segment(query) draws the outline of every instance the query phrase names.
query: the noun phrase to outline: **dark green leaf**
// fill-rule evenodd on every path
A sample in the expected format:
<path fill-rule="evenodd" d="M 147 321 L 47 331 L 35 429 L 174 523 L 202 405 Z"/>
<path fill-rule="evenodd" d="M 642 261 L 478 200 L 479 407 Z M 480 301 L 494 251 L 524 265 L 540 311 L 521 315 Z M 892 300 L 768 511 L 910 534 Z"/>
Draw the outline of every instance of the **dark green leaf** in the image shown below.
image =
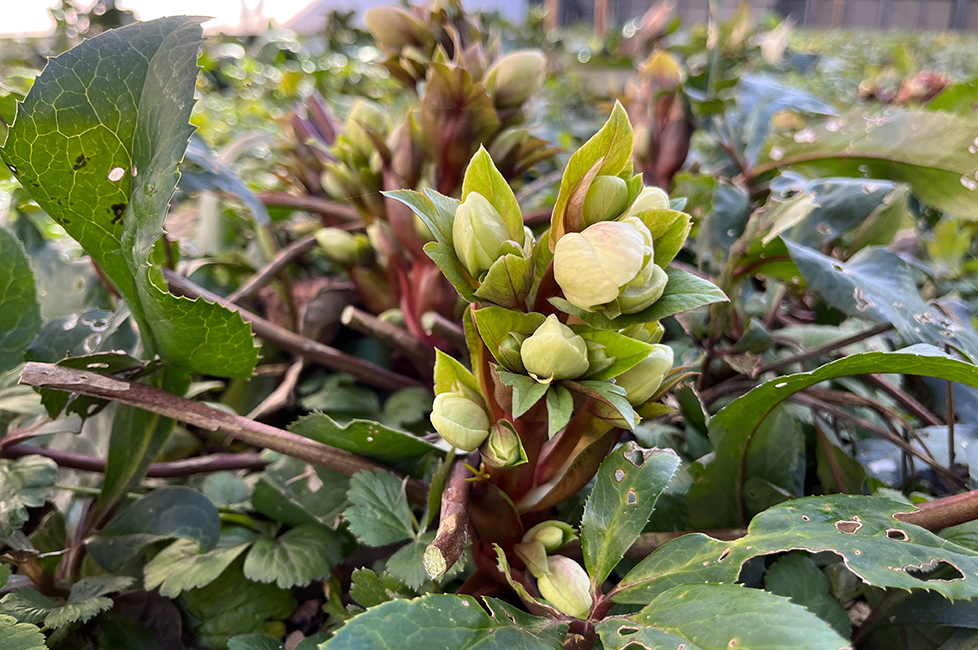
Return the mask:
<path fill-rule="evenodd" d="M 673 267 L 668 267 L 664 269 L 669 278 L 663 294 L 655 303 L 644 310 L 634 314 L 623 314 L 614 319 L 610 319 L 598 312 L 588 312 L 578 308 L 561 298 L 553 298 L 549 301 L 560 310 L 577 317 L 590 326 L 600 329 L 617 330 L 633 324 L 650 322 L 713 303 L 728 301 L 727 296 L 711 282 Z"/>
<path fill-rule="evenodd" d="M 849 637 L 851 633 L 851 625 L 848 614 L 843 606 L 831 595 L 831 583 L 811 558 L 799 553 L 791 553 L 779 559 L 769 567 L 765 575 L 765 588 L 775 594 L 788 598 L 794 603 L 804 607 L 830 625 L 842 636 Z"/>
<path fill-rule="evenodd" d="M 244 563 L 244 573 L 247 578 L 259 582 L 274 582 L 280 587 L 304 586 L 329 575 L 333 567 L 342 560 L 343 537 L 338 533 L 318 523 L 308 523 L 292 529 L 277 538 L 261 537 L 254 543 Z"/>
<path fill-rule="evenodd" d="M 0 538 L 9 537 L 28 521 L 28 508 L 40 507 L 51 497 L 57 474 L 57 465 L 51 460 L 38 456 L 28 456 L 15 460 L 0 460 Z"/>
<path fill-rule="evenodd" d="M 559 650 L 562 646 L 567 625 L 548 619 L 533 617 L 494 599 L 485 599 L 491 613 L 486 612 L 472 596 L 430 595 L 415 600 L 392 600 L 370 609 L 347 622 L 334 636 L 322 646 L 323 650 L 361 650 L 368 647 L 374 650 L 416 650 L 420 648 L 499 650 L 518 648 L 522 650 Z"/>
<path fill-rule="evenodd" d="M 252 633 L 248 634 L 238 635 L 229 639 L 227 645 L 227 650 L 281 650 L 283 646 L 280 641 L 266 634 L 260 633 Z"/>
<path fill-rule="evenodd" d="M 34 337 L 41 328 L 41 315 L 34 282 L 34 277 L 29 260 L 22 244 L 14 235 L 0 226 L 0 372 L 6 372 L 23 362 L 25 353 Z"/>
<path fill-rule="evenodd" d="M 192 489 L 184 487 L 170 487 L 155 490 L 123 510 L 104 527 L 98 536 L 88 542 L 87 551 L 99 565 L 108 570 L 115 570 L 137 554 L 145 545 L 161 540 L 176 537 L 197 540 L 202 551 L 209 551 L 217 545 L 220 537 L 220 519 L 216 508 L 206 496 Z"/>
<path fill-rule="evenodd" d="M 219 508 L 238 510 L 248 509 L 250 499 L 253 489 L 251 484 L 241 476 L 231 472 L 222 471 L 207 475 L 201 486 L 202 492 Z"/>
<path fill-rule="evenodd" d="M 414 537 L 415 533 L 415 522 L 408 503 L 403 482 L 390 472 L 380 470 L 373 472 L 362 470 L 351 477 L 348 497 L 352 505 L 343 513 L 350 526 L 350 530 L 360 542 L 372 546 L 382 546 Z"/>
<path fill-rule="evenodd" d="M 630 441 L 617 450 L 602 463 L 595 480 L 595 484 L 587 501 L 581 523 L 581 537 L 584 560 L 594 586 L 601 585 L 644 529 L 660 495 L 674 475 L 680 463 L 679 457 L 672 450 L 646 450 Z"/>
<path fill-rule="evenodd" d="M 544 397 L 551 385 L 547 383 L 542 383 L 528 376 L 513 373 L 497 367 L 497 374 L 504 385 L 512 387 L 513 391 L 512 398 L 512 413 L 515 418 L 520 417 Z"/>
<path fill-rule="evenodd" d="M 547 399 L 548 421 L 548 437 L 551 438 L 567 425 L 573 414 L 573 397 L 568 389 L 560 385 L 554 385 L 546 393 Z"/>
<path fill-rule="evenodd" d="M 431 578 L 424 567 L 423 559 L 426 548 L 434 539 L 437 532 L 433 530 L 423 534 L 419 538 L 408 543 L 388 558 L 386 565 L 386 569 L 393 577 L 402 582 L 408 587 L 415 590 L 420 590 L 431 582 Z M 466 564 L 460 560 L 439 577 L 439 581 L 444 582 L 461 572 Z"/>
<path fill-rule="evenodd" d="M 144 586 L 148 590 L 158 589 L 160 595 L 169 598 L 175 598 L 184 591 L 205 586 L 216 579 L 245 551 L 250 547 L 258 535 L 248 529 L 236 526 L 227 528 L 223 531 L 217 546 L 207 552 L 200 552 L 198 542 L 191 539 L 178 539 L 161 551 L 144 566 Z"/>
<path fill-rule="evenodd" d="M 749 453 L 755 435 L 766 418 L 779 404 L 798 391 L 821 382 L 841 377 L 872 373 L 901 373 L 935 377 L 978 387 L 978 373 L 972 364 L 950 358 L 938 349 L 924 345 L 916 345 L 894 352 L 870 352 L 851 355 L 823 366 L 814 371 L 781 377 L 768 381 L 727 405 L 709 423 L 710 438 L 716 450 L 714 461 L 693 471 L 698 476 L 688 495 L 690 504 L 697 502 L 710 506 L 696 509 L 697 516 L 691 518 L 693 525 L 702 530 L 738 526 L 744 519 L 743 486 L 746 479 L 743 460 Z"/>
<path fill-rule="evenodd" d="M 761 513 L 752 520 L 746 536 L 734 541 L 722 541 L 697 533 L 686 535 L 658 549 L 639 563 L 621 582 L 614 597 L 615 601 L 643 604 L 660 593 L 677 585 L 705 582 L 736 583 L 742 567 L 750 558 L 793 550 L 804 550 L 814 553 L 829 551 L 842 557 L 848 569 L 868 584 L 880 587 L 928 589 L 952 598 L 972 598 L 978 594 L 978 553 L 953 544 L 920 527 L 905 523 L 893 517 L 895 513 L 911 511 L 913 506 L 878 497 L 835 495 L 807 497 L 783 503 Z M 930 571 L 940 568 L 948 564 L 951 574 L 928 579 Z"/>
<path fill-rule="evenodd" d="M 403 598 L 410 599 L 417 595 L 402 582 L 384 571 L 379 576 L 369 569 L 361 568 L 353 571 L 351 579 L 350 596 L 363 607 L 369 608 L 394 599 Z"/>
<path fill-rule="evenodd" d="M 771 648 L 803 648 L 807 650 L 844 650 L 850 643 L 813 614 L 783 598 L 764 591 L 729 585 L 700 584 L 676 587 L 659 595 L 639 613 L 625 618 L 611 618 L 598 624 L 598 630 L 606 650 L 621 650 L 634 643 L 649 647 L 670 647 L 678 640 L 691 649 L 716 650 L 759 650 Z"/>
<path fill-rule="evenodd" d="M 252 496 L 252 505 L 258 512 L 292 527 L 311 522 L 317 522 L 331 527 L 346 504 L 346 495 L 349 484 L 349 478 L 334 470 L 313 466 L 291 457 L 282 457 L 270 465 L 262 474 Z"/>
<path fill-rule="evenodd" d="M 438 450 L 435 446 L 409 433 L 390 428 L 373 421 L 354 419 L 342 426 L 327 415 L 320 413 L 315 413 L 301 418 L 288 427 L 291 432 L 331 446 L 365 456 L 386 464 L 416 458 L 430 452 Z"/>

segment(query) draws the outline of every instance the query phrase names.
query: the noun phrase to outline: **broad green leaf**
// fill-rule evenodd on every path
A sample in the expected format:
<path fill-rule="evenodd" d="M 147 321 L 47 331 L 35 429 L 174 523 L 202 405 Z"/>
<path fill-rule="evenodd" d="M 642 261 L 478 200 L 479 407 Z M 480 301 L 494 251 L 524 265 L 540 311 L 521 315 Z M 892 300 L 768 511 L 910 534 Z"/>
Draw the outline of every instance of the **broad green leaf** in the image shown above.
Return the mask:
<path fill-rule="evenodd" d="M 382 191 L 385 197 L 398 201 L 409 207 L 423 221 L 437 241 L 448 245 L 448 250 L 453 250 L 453 238 L 454 208 L 450 213 L 446 210 L 439 210 L 431 198 L 422 193 L 411 190 Z"/>
<path fill-rule="evenodd" d="M 9 537 L 28 521 L 28 508 L 40 507 L 51 498 L 58 468 L 54 462 L 40 456 L 28 456 L 15 460 L 0 460 L 0 538 Z"/>
<path fill-rule="evenodd" d="M 157 261 L 156 243 L 163 233 L 163 220 L 179 176 L 177 168 L 194 127 L 188 123 L 194 101 L 197 50 L 202 41 L 201 18 L 179 17 L 134 24 L 104 33 L 51 60 L 33 84 L 12 125 L 1 156 L 39 205 L 75 238 L 121 292 L 136 319 L 147 351 L 196 372 L 244 378 L 250 376 L 258 357 L 249 326 L 237 315 L 216 304 L 179 298 L 167 292 Z"/>
<path fill-rule="evenodd" d="M 544 397 L 551 385 L 547 383 L 542 383 L 528 376 L 510 372 L 497 367 L 496 371 L 502 383 L 512 388 L 512 416 L 518 418 L 524 414 Z"/>
<path fill-rule="evenodd" d="M 962 218 L 978 219 L 978 203 L 976 199 L 978 160 L 970 150 L 976 134 L 974 123 L 949 114 L 917 109 L 894 109 L 871 111 L 859 107 L 806 129 L 807 138 L 795 138 L 785 135 L 774 139 L 767 150 L 768 159 L 754 169 L 755 175 L 787 167 L 800 168 L 824 175 L 882 178 L 907 183 L 922 201 L 940 210 Z"/>
<path fill-rule="evenodd" d="M 475 291 L 477 283 L 468 273 L 462 265 L 452 247 L 445 242 L 429 242 L 422 247 L 426 255 L 435 263 L 464 299 L 470 302 L 476 302 Z"/>
<path fill-rule="evenodd" d="M 416 650 L 420 648 L 443 648 L 455 650 L 501 650 L 515 648 L 523 650 L 560 650 L 567 626 L 554 620 L 534 617 L 495 599 L 485 598 L 489 613 L 472 596 L 429 595 L 415 600 L 392 600 L 372 608 L 348 621 L 332 638 L 320 647 L 324 650 L 359 650 L 366 648 L 381 650 Z"/>
<path fill-rule="evenodd" d="M 489 201 L 502 217 L 513 240 L 519 242 L 524 240 L 524 228 L 522 214 L 514 193 L 509 184 L 496 167 L 488 151 L 482 145 L 468 163 L 463 180 L 461 197 L 463 202 L 472 191 L 480 194 Z"/>
<path fill-rule="evenodd" d="M 110 609 L 113 605 L 113 601 L 108 594 L 125 590 L 133 583 L 133 579 L 129 577 L 99 576 L 95 577 L 83 578 L 72 586 L 67 602 L 49 613 L 44 620 L 44 624 L 48 627 L 54 629 L 73 623 L 82 623 L 86 622 L 102 611 Z"/>
<path fill-rule="evenodd" d="M 23 362 L 25 353 L 42 324 L 39 304 L 37 298 L 33 273 L 24 247 L 14 235 L 4 228 L 0 227 L 0 372 L 5 372 L 15 367 Z"/>
<path fill-rule="evenodd" d="M 623 650 L 633 644 L 654 648 L 686 647 L 690 650 L 726 650 L 733 647 L 742 650 L 764 650 L 772 648 L 794 648 L 810 650 L 842 650 L 850 646 L 848 639 L 841 636 L 818 617 L 786 599 L 765 591 L 730 585 L 701 584 L 680 586 L 660 594 L 640 612 L 631 616 L 610 618 L 598 624 L 597 628 L 606 650 Z"/>
<path fill-rule="evenodd" d="M 297 459 L 283 456 L 268 466 L 262 474 L 252 495 L 252 504 L 255 510 L 275 520 L 291 526 L 297 526 L 314 521 L 331 527 L 346 504 L 346 495 L 349 484 L 348 477 L 332 469 L 315 467 Z"/>
<path fill-rule="evenodd" d="M 804 277 L 809 290 L 831 306 L 855 317 L 892 323 L 906 344 L 924 343 L 941 347 L 948 344 L 973 361 L 978 361 L 978 337 L 972 329 L 962 327 L 920 297 L 909 266 L 895 254 L 881 247 L 873 247 L 862 250 L 846 262 L 841 262 L 810 249 L 785 241 L 793 260 Z"/>
<path fill-rule="evenodd" d="M 265 633 L 277 638 L 283 637 L 285 632 L 284 620 L 292 614 L 296 604 L 291 592 L 270 584 L 257 583 L 246 579 L 241 572 L 241 558 L 223 572 L 219 578 L 207 586 L 184 593 L 180 598 L 188 613 L 197 621 L 196 630 L 200 644 L 211 650 L 223 650 L 232 636 L 251 633 Z"/>
<path fill-rule="evenodd" d="M 112 519 L 97 536 L 86 543 L 88 552 L 99 565 L 108 570 L 116 570 L 132 558 L 144 547 L 153 542 L 176 537 L 198 541 L 201 551 L 209 551 L 217 545 L 220 537 L 220 519 L 216 508 L 206 496 L 190 488 L 184 487 L 169 487 L 155 490 L 127 507 Z"/>
<path fill-rule="evenodd" d="M 804 480 L 807 467 L 806 456 L 806 437 L 799 421 L 792 416 L 786 405 L 782 404 L 773 410 L 756 430 L 744 464 L 745 488 L 745 506 L 750 516 L 786 499 L 804 495 Z M 690 516 L 695 519 L 697 515 L 691 512 L 694 507 L 708 509 L 709 505 L 703 501 L 695 502 L 691 499 L 687 499 Z M 754 481 L 754 494 L 747 484 Z"/>
<path fill-rule="evenodd" d="M 885 246 L 890 244 L 899 229 L 912 221 L 908 211 L 909 190 L 904 186 L 898 186 L 886 195 L 883 201 L 858 227 L 846 252 L 847 256 L 865 247 L 874 245 Z"/>
<path fill-rule="evenodd" d="M 926 104 L 925 109 L 933 111 L 939 111 L 955 114 L 967 121 L 974 122 L 976 118 L 975 98 L 978 93 L 978 79 L 973 79 L 968 81 L 964 81 L 947 85 L 938 96 Z"/>
<path fill-rule="evenodd" d="M 552 438 L 568 424 L 573 414 L 573 397 L 569 390 L 563 386 L 559 385 L 554 385 L 546 393 L 548 416 L 548 438 Z"/>
<path fill-rule="evenodd" d="M 76 358 L 108 350 L 131 352 L 135 349 L 138 339 L 132 327 L 128 309 L 122 308 L 116 312 L 99 309 L 95 309 L 51 320 L 46 323 L 30 345 L 26 357 L 28 361 L 56 363 L 69 357 Z"/>
<path fill-rule="evenodd" d="M 815 249 L 822 249 L 825 245 L 836 241 L 846 232 L 858 226 L 880 208 L 885 199 L 897 187 L 894 183 L 877 179 L 819 178 L 790 185 L 781 192 L 797 192 L 801 195 L 810 194 L 813 205 L 808 217 L 791 229 L 791 241 Z"/>
<path fill-rule="evenodd" d="M 316 441 L 388 464 L 415 458 L 437 450 L 435 446 L 409 433 L 390 428 L 373 421 L 355 419 L 341 425 L 327 415 L 320 413 L 313 413 L 298 420 L 288 427 L 291 432 Z"/>
<path fill-rule="evenodd" d="M 169 598 L 175 598 L 182 592 L 205 586 L 215 580 L 243 553 L 250 547 L 258 535 L 244 527 L 235 526 L 224 529 L 217 545 L 209 551 L 200 552 L 198 542 L 191 539 L 178 539 L 162 550 L 144 566 L 144 585 L 147 590 L 158 589 L 160 595 Z"/>
<path fill-rule="evenodd" d="M 898 373 L 934 377 L 978 387 L 978 374 L 974 365 L 951 358 L 932 346 L 916 345 L 894 352 L 870 352 L 851 355 L 825 365 L 813 371 L 780 377 L 770 380 L 729 404 L 709 421 L 710 438 L 716 450 L 715 458 L 705 466 L 693 466 L 696 480 L 687 497 L 691 507 L 691 524 L 700 529 L 734 527 L 744 523 L 744 462 L 760 426 L 772 411 L 787 398 L 799 391 L 822 382 L 842 377 L 874 373 Z M 693 508 L 698 501 L 703 506 Z"/>
<path fill-rule="evenodd" d="M 497 362 L 506 366 L 498 351 L 501 343 L 509 333 L 514 332 L 528 336 L 533 334 L 546 320 L 545 316 L 536 312 L 526 313 L 500 307 L 484 307 L 473 312 L 478 331 L 486 346 Z"/>
<path fill-rule="evenodd" d="M 512 254 L 506 254 L 497 259 L 488 270 L 479 287 L 473 294 L 478 301 L 490 303 L 513 309 L 525 308 L 526 298 L 531 289 L 534 278 L 535 260 L 535 253 L 527 257 L 522 255 Z"/>
<path fill-rule="evenodd" d="M 613 360 L 612 364 L 606 368 L 594 374 L 587 375 L 588 380 L 602 380 L 614 378 L 646 359 L 652 350 L 652 345 L 610 330 L 596 330 L 586 325 L 570 325 L 571 330 L 585 339 L 601 345 L 606 357 Z"/>
<path fill-rule="evenodd" d="M 638 537 L 648 522 L 659 496 L 666 487 L 678 468 L 681 459 L 672 451 L 642 449 L 632 442 L 628 442 L 617 450 L 603 462 L 595 479 L 595 483 L 586 503 L 581 525 L 581 538 L 584 560 L 594 588 L 601 585 Z"/>
<path fill-rule="evenodd" d="M 573 392 L 589 397 L 609 407 L 602 412 L 594 411 L 596 415 L 608 423 L 634 431 L 640 419 L 627 399 L 625 389 L 611 381 L 565 381 L 561 383 Z"/>
<path fill-rule="evenodd" d="M 735 583 L 742 567 L 750 558 L 795 550 L 817 553 L 827 551 L 840 556 L 848 569 L 869 585 L 904 589 L 928 589 L 953 599 L 978 597 L 978 552 L 958 546 L 922 528 L 900 521 L 892 516 L 896 513 L 912 511 L 913 506 L 883 498 L 849 495 L 807 497 L 782 503 L 759 514 L 751 522 L 746 536 L 734 541 L 721 541 L 696 532 L 686 535 L 663 546 L 645 558 L 625 576 L 613 595 L 615 602 L 645 604 L 664 591 L 678 585 L 706 582 Z M 946 565 L 953 575 L 929 577 L 930 572 Z"/>
<path fill-rule="evenodd" d="M 623 314 L 612 320 L 598 312 L 588 312 L 577 307 L 562 298 L 551 298 L 550 302 L 561 311 L 576 316 L 589 325 L 598 329 L 617 330 L 633 324 L 660 320 L 669 316 L 717 302 L 724 302 L 729 299 L 718 287 L 711 282 L 675 268 L 669 267 L 664 269 L 668 277 L 668 281 L 662 296 L 654 303 L 643 311 L 633 314 Z"/>
<path fill-rule="evenodd" d="M 396 551 L 387 561 L 385 569 L 390 575 L 404 583 L 408 587 L 415 590 L 420 590 L 431 582 L 431 578 L 424 567 L 423 559 L 426 548 L 434 540 L 437 531 L 433 530 L 421 535 Z M 460 560 L 439 577 L 439 582 L 446 582 L 461 572 L 465 566 L 465 562 Z"/>
<path fill-rule="evenodd" d="M 664 209 L 644 210 L 637 215 L 649 229 L 653 239 L 653 262 L 657 265 L 664 268 L 673 260 L 682 248 L 689 234 L 691 227 L 691 216 L 678 210 Z"/>
<path fill-rule="evenodd" d="M 794 603 L 804 607 L 827 623 L 842 636 L 849 637 L 851 633 L 851 623 L 845 608 L 831 595 L 831 583 L 815 562 L 811 558 L 799 553 L 791 553 L 779 559 L 768 568 L 764 577 L 766 589 L 774 594 L 788 598 Z"/>
<path fill-rule="evenodd" d="M 245 561 L 243 569 L 246 578 L 259 582 L 275 582 L 280 588 L 290 588 L 294 586 L 304 586 L 329 575 L 333 567 L 343 559 L 342 547 L 345 539 L 338 533 L 318 523 L 308 523 L 292 529 L 277 538 L 261 537 L 255 541 Z"/>
<path fill-rule="evenodd" d="M 280 641 L 266 634 L 260 633 L 251 633 L 249 634 L 237 635 L 229 639 L 227 645 L 227 650 L 281 650 L 283 646 Z"/>
<path fill-rule="evenodd" d="M 32 624 L 41 624 L 49 613 L 58 607 L 58 602 L 42 594 L 33 587 L 27 587 L 15 591 L 4 596 L 0 603 L 0 614 L 13 617 L 20 622 Z"/>
<path fill-rule="evenodd" d="M 373 472 L 362 470 L 351 477 L 348 497 L 352 505 L 343 512 L 352 532 L 360 542 L 372 546 L 382 546 L 415 537 L 415 522 L 408 503 L 403 482 L 390 472 L 380 470 Z"/>
<path fill-rule="evenodd" d="M 482 394 L 481 387 L 473 374 L 451 355 L 447 354 L 436 348 L 436 358 L 434 370 L 434 382 L 436 394 L 450 392 L 454 382 L 458 381 L 478 394 Z"/>
<path fill-rule="evenodd" d="M 617 100 L 609 118 L 599 131 L 571 156 L 564 171 L 553 212 L 549 242 L 550 250 L 554 250 L 557 242 L 566 232 L 576 232 L 583 229 L 583 206 L 585 195 L 595 176 L 602 175 L 620 176 L 627 181 L 631 179 L 632 163 L 633 132 L 625 109 Z"/>
<path fill-rule="evenodd" d="M 394 599 L 410 599 L 417 595 L 401 581 L 395 578 L 388 573 L 383 572 L 379 575 L 366 568 L 354 569 L 351 577 L 350 596 L 358 603 L 366 609 Z"/>
<path fill-rule="evenodd" d="M 3 640 L 3 650 L 47 650 L 44 636 L 36 626 L 25 623 L 18 623 L 16 618 L 0 614 L 0 636 Z"/>
<path fill-rule="evenodd" d="M 220 471 L 208 475 L 201 485 L 201 491 L 220 509 L 228 509 L 237 511 L 250 509 L 250 500 L 253 489 L 253 485 L 243 477 L 230 471 Z"/>

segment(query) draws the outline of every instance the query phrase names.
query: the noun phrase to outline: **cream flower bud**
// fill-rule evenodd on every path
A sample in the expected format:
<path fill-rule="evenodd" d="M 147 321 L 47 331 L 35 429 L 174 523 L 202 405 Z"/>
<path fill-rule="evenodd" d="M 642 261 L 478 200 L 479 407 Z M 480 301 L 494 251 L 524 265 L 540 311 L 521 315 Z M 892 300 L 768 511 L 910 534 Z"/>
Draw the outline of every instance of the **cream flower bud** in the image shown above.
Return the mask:
<path fill-rule="evenodd" d="M 625 209 L 628 197 L 628 188 L 625 180 L 617 176 L 605 175 L 600 175 L 594 178 L 585 196 L 583 207 L 583 218 L 585 225 L 589 225 L 618 218 Z"/>
<path fill-rule="evenodd" d="M 673 350 L 666 345 L 654 344 L 650 353 L 643 361 L 621 374 L 615 380 L 618 385 L 625 389 L 629 403 L 635 406 L 642 404 L 649 400 L 658 389 L 667 373 L 672 369 L 674 358 Z"/>
<path fill-rule="evenodd" d="M 528 373 L 532 374 L 542 382 L 577 378 L 588 370 L 587 346 L 584 339 L 558 320 L 555 314 L 551 314 L 541 326 L 528 338 L 524 341 L 520 349 L 521 358 Z"/>
<path fill-rule="evenodd" d="M 489 435 L 490 420 L 480 396 L 459 382 L 455 382 L 450 392 L 440 393 L 435 397 L 430 418 L 432 425 L 445 441 L 462 451 L 471 452 L 478 448 Z"/>
<path fill-rule="evenodd" d="M 538 524 L 527 531 L 521 541 L 525 543 L 534 542 L 540 542 L 547 552 L 555 552 L 565 545 L 577 538 L 576 529 L 571 525 L 558 520 L 550 520 Z"/>
<path fill-rule="evenodd" d="M 498 350 L 499 355 L 506 366 L 512 371 L 522 374 L 526 372 L 520 353 L 522 343 L 527 337 L 525 335 L 515 332 L 510 332 L 507 336 L 503 338 L 499 345 Z"/>
<path fill-rule="evenodd" d="M 465 267 L 473 277 L 478 278 L 487 271 L 500 255 L 504 243 L 512 238 L 502 217 L 493 205 L 482 195 L 473 191 L 457 208 L 453 225 L 453 242 L 456 253 Z"/>
<path fill-rule="evenodd" d="M 620 295 L 618 301 L 619 308 L 622 313 L 631 314 L 641 311 L 658 300 L 664 292 L 669 277 L 662 268 L 650 261 L 646 268 L 648 272 L 648 278 L 643 284 L 631 284 Z"/>
<path fill-rule="evenodd" d="M 489 71 L 486 77 L 486 84 L 496 108 L 514 108 L 520 106 L 542 85 L 546 71 L 546 58 L 537 50 L 513 51 L 496 62 Z"/>
<path fill-rule="evenodd" d="M 643 287 L 655 276 L 652 261 L 652 237 L 647 227 L 637 217 L 628 217 L 620 221 L 600 222 L 588 227 L 583 232 L 566 234 L 556 244 L 553 261 L 555 278 L 567 300 L 579 308 L 591 311 L 605 307 L 614 312 L 613 317 L 621 313 L 617 301 L 622 292 L 633 286 Z"/>
<path fill-rule="evenodd" d="M 537 586 L 542 596 L 555 607 L 563 613 L 576 618 L 586 618 L 590 612 L 592 605 L 592 597 L 590 591 L 590 581 L 586 572 L 580 564 L 567 557 L 559 555 L 554 555 L 547 558 L 549 573 L 537 577 Z"/>
<path fill-rule="evenodd" d="M 485 462 L 490 466 L 503 469 L 512 467 L 528 462 L 518 434 L 512 424 L 505 420 L 499 420 L 491 429 L 488 437 L 480 448 L 480 452 Z"/>
<path fill-rule="evenodd" d="M 626 216 L 637 216 L 642 210 L 659 209 L 670 209 L 670 201 L 668 195 L 661 188 L 655 187 L 645 187 L 627 211 Z"/>
<path fill-rule="evenodd" d="M 336 228 L 321 228 L 315 234 L 317 242 L 329 258 L 344 266 L 353 266 L 367 263 L 373 258 L 373 251 L 367 237 L 362 234 L 355 234 Z"/>

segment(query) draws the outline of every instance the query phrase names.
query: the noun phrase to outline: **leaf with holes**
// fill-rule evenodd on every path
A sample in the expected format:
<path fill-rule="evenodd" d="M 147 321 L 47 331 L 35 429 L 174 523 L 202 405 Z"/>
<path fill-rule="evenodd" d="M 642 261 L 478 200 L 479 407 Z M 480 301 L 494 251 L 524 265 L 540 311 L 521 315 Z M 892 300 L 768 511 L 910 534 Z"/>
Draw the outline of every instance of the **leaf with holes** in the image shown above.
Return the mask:
<path fill-rule="evenodd" d="M 932 346 L 916 345 L 894 352 L 870 352 L 851 355 L 827 364 L 813 371 L 780 377 L 764 383 L 726 406 L 709 421 L 709 435 L 716 451 L 715 458 L 706 465 L 692 465 L 696 479 L 687 496 L 693 527 L 700 529 L 736 527 L 745 521 L 744 485 L 746 476 L 743 459 L 748 455 L 754 438 L 763 422 L 777 406 L 799 391 L 822 382 L 838 378 L 871 373 L 898 373 L 934 377 L 978 387 L 978 374 L 974 365 L 952 358 Z"/>
<path fill-rule="evenodd" d="M 193 128 L 188 122 L 194 102 L 197 51 L 202 41 L 201 18 L 179 17 L 134 24 L 102 33 L 48 62 L 19 107 L 1 155 L 30 195 L 77 240 L 122 294 L 135 317 L 147 352 L 200 373 L 249 378 L 258 358 L 249 326 L 236 314 L 216 304 L 180 298 L 168 293 L 157 262 L 163 250 L 156 244 L 163 234 L 163 219 L 179 176 L 177 165 L 183 157 Z"/>
<path fill-rule="evenodd" d="M 826 622 L 841 635 L 849 637 L 851 633 L 851 624 L 847 611 L 832 595 L 830 582 L 828 578 L 811 558 L 799 553 L 791 553 L 775 561 L 766 572 L 764 577 L 766 589 L 777 595 L 788 598 L 794 603 L 804 607 Z"/>
<path fill-rule="evenodd" d="M 953 544 L 922 528 L 898 520 L 892 515 L 913 510 L 913 506 L 883 498 L 848 495 L 814 496 L 782 503 L 759 514 L 751 522 L 746 536 L 734 541 L 721 541 L 699 533 L 686 535 L 657 549 L 625 576 L 613 593 L 615 602 L 645 604 L 662 592 L 678 585 L 704 582 L 733 583 L 737 581 L 742 567 L 750 558 L 795 550 L 816 553 L 826 551 L 840 556 L 850 571 L 870 585 L 903 589 L 929 589 L 953 599 L 978 597 L 978 553 Z"/>
<path fill-rule="evenodd" d="M 348 621 L 331 639 L 320 647 L 324 650 L 358 650 L 366 647 L 375 650 L 415 650 L 419 648 L 450 648 L 454 650 L 508 650 L 512 648 L 523 650 L 557 650 L 562 647 L 567 625 L 554 620 L 531 616 L 501 601 L 485 597 L 488 613 L 472 596 L 440 595 L 429 595 L 413 600 L 396 599 L 372 608 Z"/>
<path fill-rule="evenodd" d="M 602 463 L 595 480 L 595 484 L 587 501 L 581 523 L 581 536 L 584 559 L 594 587 L 601 585 L 637 538 L 649 520 L 659 496 L 669 483 L 680 463 L 679 457 L 671 450 L 643 449 L 630 441 L 617 450 Z"/>
<path fill-rule="evenodd" d="M 700 584 L 676 587 L 659 595 L 637 614 L 607 619 L 596 626 L 606 650 L 623 650 L 635 644 L 647 648 L 685 648 L 689 650 L 761 650 L 773 648 L 804 648 L 808 650 L 844 650 L 850 643 L 812 613 L 786 599 L 764 591 L 731 585 Z"/>

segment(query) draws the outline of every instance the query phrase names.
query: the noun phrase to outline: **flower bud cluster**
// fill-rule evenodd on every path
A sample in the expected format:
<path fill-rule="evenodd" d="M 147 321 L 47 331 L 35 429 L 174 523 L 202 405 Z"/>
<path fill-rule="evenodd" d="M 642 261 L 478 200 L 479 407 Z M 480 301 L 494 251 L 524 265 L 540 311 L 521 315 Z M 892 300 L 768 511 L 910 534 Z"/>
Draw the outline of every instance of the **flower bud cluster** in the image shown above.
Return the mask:
<path fill-rule="evenodd" d="M 514 546 L 514 550 L 537 581 L 537 587 L 542 597 L 564 614 L 578 618 L 586 618 L 590 612 L 593 602 L 588 575 L 582 566 L 571 558 L 553 553 L 576 538 L 576 533 L 571 525 L 557 521 L 547 521 L 533 527 L 525 533 L 521 543 Z"/>

